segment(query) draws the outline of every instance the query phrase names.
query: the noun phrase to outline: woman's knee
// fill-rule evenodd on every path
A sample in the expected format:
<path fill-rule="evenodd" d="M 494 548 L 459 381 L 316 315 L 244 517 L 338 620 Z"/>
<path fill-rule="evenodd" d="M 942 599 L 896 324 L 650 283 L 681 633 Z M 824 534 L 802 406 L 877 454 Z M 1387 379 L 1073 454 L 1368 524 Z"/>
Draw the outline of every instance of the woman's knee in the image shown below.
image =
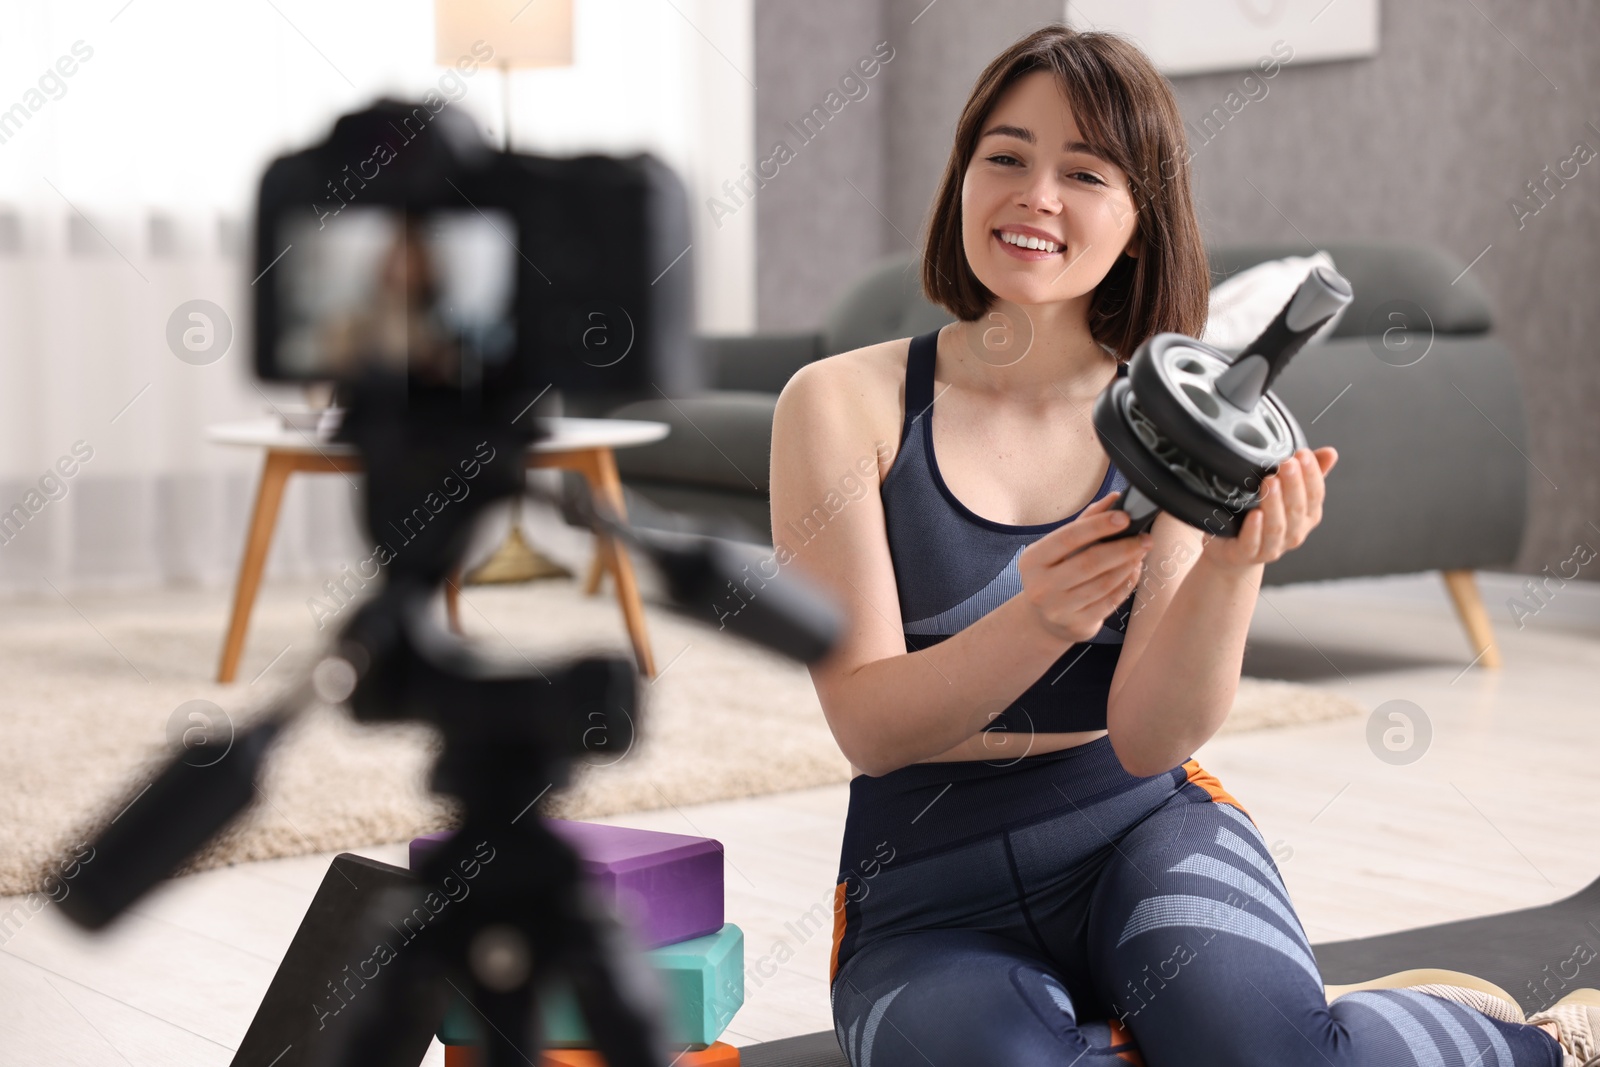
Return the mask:
<path fill-rule="evenodd" d="M 1086 1048 L 1070 996 L 1048 963 L 1014 942 L 981 932 L 950 930 L 901 935 L 861 950 L 840 974 L 833 989 L 833 1013 L 840 1044 L 853 1065 L 870 1061 L 876 1067 L 933 1062 L 1001 1062 L 1022 1067 L 1069 1062 Z"/>
<path fill-rule="evenodd" d="M 1005 1062 L 1009 1064 L 1056 1063 L 1075 1025 L 1074 1005 L 1048 964 L 1012 941 L 970 929 L 941 929 L 897 936 L 859 950 L 834 983 L 834 1025 L 846 1054 L 854 1065 L 869 1061 L 877 1067 L 933 1062 Z"/>

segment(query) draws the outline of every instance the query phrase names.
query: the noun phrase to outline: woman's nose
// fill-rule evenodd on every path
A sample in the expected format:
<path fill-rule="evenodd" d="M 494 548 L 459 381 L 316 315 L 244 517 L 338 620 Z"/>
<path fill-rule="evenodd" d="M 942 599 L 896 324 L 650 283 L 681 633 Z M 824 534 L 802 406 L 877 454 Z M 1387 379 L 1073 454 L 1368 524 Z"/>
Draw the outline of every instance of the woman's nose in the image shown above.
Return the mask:
<path fill-rule="evenodd" d="M 1054 176 L 1040 175 L 1030 179 L 1019 192 L 1019 204 L 1031 211 L 1038 211 L 1051 214 L 1059 213 L 1063 202 Z"/>

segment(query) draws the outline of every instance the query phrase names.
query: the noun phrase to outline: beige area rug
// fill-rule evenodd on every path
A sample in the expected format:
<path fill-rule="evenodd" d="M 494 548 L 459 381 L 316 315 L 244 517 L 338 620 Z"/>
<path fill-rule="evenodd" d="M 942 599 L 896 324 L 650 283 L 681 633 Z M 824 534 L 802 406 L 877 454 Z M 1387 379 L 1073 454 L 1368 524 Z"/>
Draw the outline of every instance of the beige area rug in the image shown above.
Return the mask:
<path fill-rule="evenodd" d="M 6 727 L 0 753 L 0 896 L 39 890 L 48 865 L 125 804 L 166 757 L 169 720 L 181 704 L 211 700 L 239 724 L 309 663 L 329 631 L 319 633 L 306 601 L 314 586 L 268 588 L 258 602 L 239 683 L 225 687 L 212 682 L 228 607 L 226 590 L 85 595 L 10 602 L 0 616 L 0 720 Z M 653 605 L 646 608 L 660 676 L 647 690 L 639 743 L 610 766 L 580 767 L 569 790 L 551 792 L 537 807 L 545 815 L 578 819 L 848 782 L 850 768 L 833 741 L 804 667 Z M 451 825 L 452 808 L 426 791 L 424 780 L 438 743 L 425 726 L 358 726 L 341 711 L 318 707 L 302 719 L 270 758 L 259 803 L 192 862 L 189 869 L 396 841 Z M 625 650 L 627 641 L 613 596 L 583 597 L 575 579 L 521 586 L 468 588 L 463 609 L 464 628 L 493 654 L 539 663 L 580 651 Z M 1312 687 L 1246 678 L 1224 731 L 1248 730 L 1365 714 L 1359 704 Z"/>

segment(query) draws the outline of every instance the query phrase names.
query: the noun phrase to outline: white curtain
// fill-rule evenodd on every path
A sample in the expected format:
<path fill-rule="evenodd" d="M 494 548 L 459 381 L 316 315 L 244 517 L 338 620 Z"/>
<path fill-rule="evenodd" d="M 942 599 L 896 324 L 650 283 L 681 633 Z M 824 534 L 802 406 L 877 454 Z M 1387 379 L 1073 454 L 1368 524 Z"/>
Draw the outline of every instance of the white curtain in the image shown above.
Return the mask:
<path fill-rule="evenodd" d="M 471 116 L 494 144 L 503 133 L 501 72 L 483 67 L 466 78 L 434 64 L 433 0 L 115 0 L 71 4 L 10 2 L 0 49 L 0 260 L 0 591 L 226 581 L 235 572 L 259 470 L 260 454 L 206 443 L 205 427 L 301 400 L 297 390 L 259 385 L 251 373 L 248 235 L 255 183 L 268 160 L 323 138 L 335 117 L 385 94 L 414 98 L 433 88 Z M 512 74 L 513 143 L 523 152 L 653 151 L 685 177 L 692 210 L 749 158 L 752 84 L 749 0 L 580 0 L 576 9 L 574 67 Z M 337 475 L 294 478 L 281 515 L 267 574 L 321 576 L 360 556 L 352 484 Z M 704 211 L 694 211 L 699 328 L 732 333 L 752 324 L 752 211 L 713 227 Z M 209 365 L 183 362 L 168 347 L 168 323 L 178 306 L 200 298 L 222 307 L 234 332 L 230 350 Z"/>

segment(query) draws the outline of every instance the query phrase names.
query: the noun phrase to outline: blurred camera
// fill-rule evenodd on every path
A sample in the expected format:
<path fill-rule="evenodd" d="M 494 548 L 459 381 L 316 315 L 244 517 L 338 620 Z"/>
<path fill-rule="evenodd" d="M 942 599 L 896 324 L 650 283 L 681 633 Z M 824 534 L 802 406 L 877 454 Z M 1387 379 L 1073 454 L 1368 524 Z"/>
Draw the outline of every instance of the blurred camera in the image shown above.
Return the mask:
<path fill-rule="evenodd" d="M 356 382 L 372 376 L 463 394 L 493 406 L 526 402 L 546 389 L 592 396 L 684 395 L 704 384 L 693 341 L 689 219 L 684 188 L 670 169 L 650 156 L 551 158 L 493 150 L 460 112 L 382 98 L 369 109 L 340 117 L 326 141 L 273 161 L 261 179 L 255 238 L 255 368 L 262 380 Z"/>

